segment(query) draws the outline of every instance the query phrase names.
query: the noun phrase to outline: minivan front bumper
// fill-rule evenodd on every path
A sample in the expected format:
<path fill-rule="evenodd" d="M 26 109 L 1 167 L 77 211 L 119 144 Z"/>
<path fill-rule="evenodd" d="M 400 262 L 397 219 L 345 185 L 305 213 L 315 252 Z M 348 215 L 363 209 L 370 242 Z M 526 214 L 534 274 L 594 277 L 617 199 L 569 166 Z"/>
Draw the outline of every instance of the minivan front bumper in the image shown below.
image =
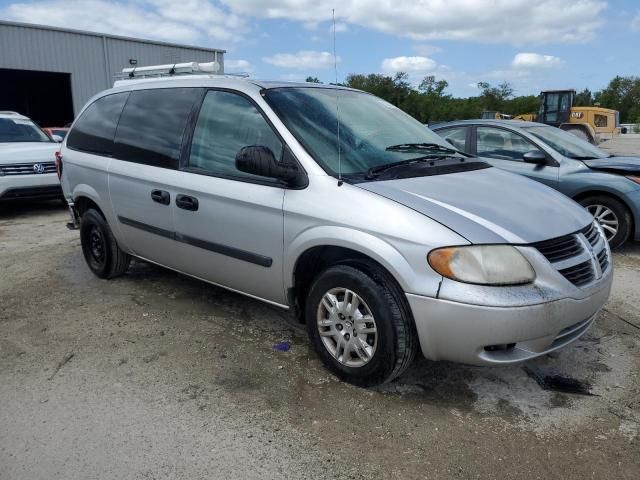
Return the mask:
<path fill-rule="evenodd" d="M 599 311 L 607 301 L 613 277 L 611 267 L 607 273 L 599 282 L 598 287 L 589 296 L 579 299 L 567 298 L 523 306 L 490 306 L 469 304 L 411 294 L 406 294 L 413 314 L 423 354 L 427 358 L 433 360 L 445 360 L 475 365 L 504 365 L 522 362 L 564 347 L 584 334 L 594 322 Z"/>

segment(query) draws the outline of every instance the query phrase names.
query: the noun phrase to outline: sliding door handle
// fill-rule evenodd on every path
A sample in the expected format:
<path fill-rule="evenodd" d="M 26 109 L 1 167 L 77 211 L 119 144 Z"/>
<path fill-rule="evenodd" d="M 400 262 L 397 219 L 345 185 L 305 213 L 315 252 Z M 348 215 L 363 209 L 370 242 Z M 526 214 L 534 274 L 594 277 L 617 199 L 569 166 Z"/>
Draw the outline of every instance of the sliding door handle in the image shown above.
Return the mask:
<path fill-rule="evenodd" d="M 151 197 L 153 201 L 164 205 L 169 205 L 170 203 L 170 193 L 166 191 L 162 190 L 158 190 L 156 189 L 151 191 Z"/>
<path fill-rule="evenodd" d="M 197 211 L 199 207 L 199 203 L 197 198 L 188 195 L 178 194 L 175 201 L 177 207 L 185 210 L 192 211 Z"/>

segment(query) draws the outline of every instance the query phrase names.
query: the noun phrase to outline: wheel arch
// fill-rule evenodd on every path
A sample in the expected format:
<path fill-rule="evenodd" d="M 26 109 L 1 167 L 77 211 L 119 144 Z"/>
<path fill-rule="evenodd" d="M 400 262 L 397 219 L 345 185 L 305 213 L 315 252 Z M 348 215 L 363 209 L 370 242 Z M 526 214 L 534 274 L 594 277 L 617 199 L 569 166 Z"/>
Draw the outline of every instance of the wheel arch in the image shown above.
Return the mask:
<path fill-rule="evenodd" d="M 74 207 L 80 218 L 83 212 L 90 208 L 95 208 L 103 217 L 110 227 L 112 232 L 121 248 L 126 252 L 130 253 L 124 237 L 121 230 L 114 213 L 109 202 L 104 200 L 92 186 L 85 184 L 79 184 L 74 188 L 72 197 L 74 202 Z"/>
<path fill-rule="evenodd" d="M 559 126 L 560 129 L 567 131 L 574 130 L 580 130 L 584 131 L 587 136 L 591 144 L 597 145 L 598 141 L 597 140 L 597 135 L 595 131 L 591 125 L 584 123 L 564 123 Z"/>
<path fill-rule="evenodd" d="M 101 206 L 100 196 L 94 188 L 89 185 L 83 184 L 75 187 L 72 195 L 75 207 L 81 215 L 90 206 L 96 208 L 106 219 L 104 210 Z"/>
<path fill-rule="evenodd" d="M 406 259 L 392 246 L 377 237 L 361 232 L 352 232 L 352 238 L 347 238 L 342 231 L 340 236 L 329 237 L 325 235 L 313 236 L 318 241 L 306 241 L 299 239 L 290 248 L 289 261 L 285 261 L 285 286 L 289 302 L 298 314 L 304 311 L 304 301 L 309 287 L 314 278 L 323 270 L 332 265 L 339 264 L 346 264 L 357 265 L 366 271 L 370 268 L 378 269 L 393 283 L 394 287 L 403 297 L 415 275 Z M 306 237 L 311 237 L 312 233 L 308 232 Z"/>
<path fill-rule="evenodd" d="M 619 202 L 626 208 L 630 215 L 631 220 L 630 231 L 633 237 L 633 232 L 635 232 L 636 225 L 638 224 L 638 220 L 635 216 L 634 211 L 623 197 L 611 191 L 602 189 L 591 189 L 580 192 L 572 197 L 573 200 L 579 203 L 586 198 L 596 196 L 601 196 L 608 197 L 615 200 Z"/>

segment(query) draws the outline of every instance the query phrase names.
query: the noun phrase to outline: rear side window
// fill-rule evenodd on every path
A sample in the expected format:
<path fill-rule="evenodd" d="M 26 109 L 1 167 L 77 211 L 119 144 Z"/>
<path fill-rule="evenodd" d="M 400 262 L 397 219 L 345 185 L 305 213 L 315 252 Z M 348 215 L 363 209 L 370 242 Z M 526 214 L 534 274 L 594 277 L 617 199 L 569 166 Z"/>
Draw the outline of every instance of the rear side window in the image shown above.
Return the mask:
<path fill-rule="evenodd" d="M 120 119 L 117 129 L 115 141 L 114 157 L 122 160 L 166 168 L 177 169 L 180 151 L 189 116 L 197 99 L 201 98 L 202 90 L 197 88 L 173 88 L 132 91 Z"/>
<path fill-rule="evenodd" d="M 436 132 L 446 140 L 446 141 L 459 150 L 467 152 L 466 138 L 467 136 L 467 127 L 456 127 L 452 128 L 443 129 Z"/>
<path fill-rule="evenodd" d="M 524 154 L 538 149 L 533 143 L 516 133 L 502 129 L 478 126 L 476 131 L 477 135 L 477 156 L 504 160 L 523 161 Z"/>
<path fill-rule="evenodd" d="M 66 146 L 72 149 L 109 156 L 113 154 L 113 142 L 119 117 L 129 93 L 125 92 L 106 96 L 100 98 L 86 108 L 69 133 Z"/>

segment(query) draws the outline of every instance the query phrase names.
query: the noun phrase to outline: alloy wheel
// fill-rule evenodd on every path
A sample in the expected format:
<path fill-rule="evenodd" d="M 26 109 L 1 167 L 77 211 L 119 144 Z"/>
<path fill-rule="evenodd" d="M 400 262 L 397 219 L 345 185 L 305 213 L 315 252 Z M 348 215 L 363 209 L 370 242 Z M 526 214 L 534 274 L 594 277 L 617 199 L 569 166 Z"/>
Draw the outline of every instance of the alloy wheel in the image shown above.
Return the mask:
<path fill-rule="evenodd" d="M 609 208 L 601 204 L 595 204 L 593 205 L 588 205 L 586 208 L 598 222 L 601 226 L 605 234 L 607 241 L 611 241 L 611 239 L 615 237 L 619 229 L 619 220 L 615 213 Z"/>
<path fill-rule="evenodd" d="M 373 314 L 364 300 L 354 292 L 348 289 L 339 287 L 331 289 L 324 294 L 317 310 L 317 327 L 323 344 L 332 357 L 342 364 L 349 367 L 362 367 L 372 359 L 376 350 L 378 337 L 376 324 Z"/>

